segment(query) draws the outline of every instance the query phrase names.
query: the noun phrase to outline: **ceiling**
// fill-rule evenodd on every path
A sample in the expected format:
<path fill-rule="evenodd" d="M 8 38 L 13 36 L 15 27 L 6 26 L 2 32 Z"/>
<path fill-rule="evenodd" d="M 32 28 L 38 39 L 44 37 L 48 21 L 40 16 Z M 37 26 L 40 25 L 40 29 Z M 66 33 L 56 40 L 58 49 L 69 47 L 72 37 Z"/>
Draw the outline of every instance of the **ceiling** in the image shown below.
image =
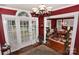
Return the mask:
<path fill-rule="evenodd" d="M 0 6 L 2 6 L 14 8 L 19 9 L 28 10 L 28 11 L 32 9 L 33 8 L 37 7 L 41 4 L 0 4 Z M 48 7 L 52 7 L 52 9 L 56 9 L 59 8 L 70 5 L 71 4 L 44 4 Z"/>

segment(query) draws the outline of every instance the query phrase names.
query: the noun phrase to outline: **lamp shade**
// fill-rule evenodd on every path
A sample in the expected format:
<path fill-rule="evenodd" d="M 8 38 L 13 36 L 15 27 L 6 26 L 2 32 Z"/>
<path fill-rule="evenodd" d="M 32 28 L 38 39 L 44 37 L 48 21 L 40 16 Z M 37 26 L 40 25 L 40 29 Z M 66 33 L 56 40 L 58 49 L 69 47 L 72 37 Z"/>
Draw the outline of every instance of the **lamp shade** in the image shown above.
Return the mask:
<path fill-rule="evenodd" d="M 46 6 L 42 4 L 42 5 L 39 6 L 39 10 L 46 10 Z"/>
<path fill-rule="evenodd" d="M 32 12 L 37 12 L 38 10 L 38 8 L 32 8 Z"/>

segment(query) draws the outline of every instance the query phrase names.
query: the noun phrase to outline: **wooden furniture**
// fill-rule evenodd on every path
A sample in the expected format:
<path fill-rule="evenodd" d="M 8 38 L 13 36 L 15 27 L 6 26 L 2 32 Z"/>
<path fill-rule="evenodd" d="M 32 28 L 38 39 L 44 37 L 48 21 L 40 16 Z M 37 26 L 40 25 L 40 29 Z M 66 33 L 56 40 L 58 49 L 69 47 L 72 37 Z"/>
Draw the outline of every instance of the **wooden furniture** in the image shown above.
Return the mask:
<path fill-rule="evenodd" d="M 53 35 L 48 38 L 48 41 L 47 46 L 57 51 L 62 54 L 64 53 L 65 49 L 65 43 L 66 41 L 65 36 L 66 32 L 60 31 L 56 32 L 58 33 L 58 37 L 52 37 Z M 69 47 L 70 49 L 70 45 L 71 39 L 69 39 Z"/>
<path fill-rule="evenodd" d="M 47 45 L 48 47 L 53 49 L 62 54 L 64 53 L 64 43 L 63 43 L 59 41 L 54 40 L 50 38 L 48 41 Z"/>
<path fill-rule="evenodd" d="M 5 52 L 9 50 L 9 54 L 11 54 L 11 47 L 9 45 L 1 44 L 0 43 L 1 47 L 1 53 L 3 56 Z"/>

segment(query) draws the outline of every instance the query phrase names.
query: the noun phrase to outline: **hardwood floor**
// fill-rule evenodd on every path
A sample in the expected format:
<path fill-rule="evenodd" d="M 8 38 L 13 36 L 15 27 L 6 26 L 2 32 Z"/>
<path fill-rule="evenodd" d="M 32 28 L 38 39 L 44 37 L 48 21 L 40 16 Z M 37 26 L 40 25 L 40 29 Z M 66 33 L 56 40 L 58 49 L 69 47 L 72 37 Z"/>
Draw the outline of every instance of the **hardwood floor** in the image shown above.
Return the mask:
<path fill-rule="evenodd" d="M 29 46 L 19 50 L 20 51 L 13 52 L 12 55 L 61 55 L 61 54 L 50 48 L 43 44 L 42 45 L 38 44 L 34 44 L 34 45 Z"/>
<path fill-rule="evenodd" d="M 57 42 L 53 40 L 49 39 L 46 45 L 48 47 L 55 50 L 56 51 L 62 54 L 64 53 L 64 44 L 63 44 L 59 42 Z"/>
<path fill-rule="evenodd" d="M 46 45 L 41 45 L 39 46 L 38 46 L 34 48 L 30 49 L 27 51 L 21 53 L 18 55 L 59 55 L 61 54 L 52 49 L 47 47 Z"/>
<path fill-rule="evenodd" d="M 38 46 L 40 46 L 39 42 L 38 44 L 37 42 L 36 44 L 25 47 L 17 51 L 11 53 L 11 55 L 18 55 L 24 52 L 29 51 L 29 50 Z"/>

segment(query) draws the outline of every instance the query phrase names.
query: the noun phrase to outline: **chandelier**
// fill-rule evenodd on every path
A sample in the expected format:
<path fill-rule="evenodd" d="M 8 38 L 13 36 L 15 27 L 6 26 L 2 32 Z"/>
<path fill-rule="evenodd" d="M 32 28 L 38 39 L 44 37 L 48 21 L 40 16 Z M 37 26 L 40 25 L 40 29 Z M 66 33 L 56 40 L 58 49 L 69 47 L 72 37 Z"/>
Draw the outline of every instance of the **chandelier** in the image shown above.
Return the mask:
<path fill-rule="evenodd" d="M 39 14 L 43 14 L 47 13 L 48 14 L 52 11 L 52 7 L 47 7 L 43 4 L 40 5 L 36 8 L 32 8 L 32 13 Z"/>

